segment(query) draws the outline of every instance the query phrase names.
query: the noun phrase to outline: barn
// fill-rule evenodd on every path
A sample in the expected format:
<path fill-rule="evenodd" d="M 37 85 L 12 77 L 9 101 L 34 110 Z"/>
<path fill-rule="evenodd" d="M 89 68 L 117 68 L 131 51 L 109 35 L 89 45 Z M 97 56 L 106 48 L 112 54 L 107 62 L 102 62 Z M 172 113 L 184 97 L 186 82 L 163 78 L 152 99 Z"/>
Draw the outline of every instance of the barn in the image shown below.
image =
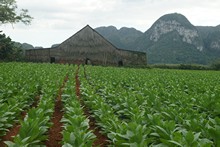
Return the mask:
<path fill-rule="evenodd" d="M 66 40 L 56 47 L 53 48 L 35 49 L 26 50 L 25 55 L 27 61 L 36 62 L 41 62 L 62 63 L 83 64 L 104 65 L 111 65 L 115 66 L 128 65 L 143 65 L 147 63 L 146 58 L 146 53 L 142 52 L 132 51 L 121 49 L 119 49 L 112 44 L 96 31 L 88 25 Z"/>

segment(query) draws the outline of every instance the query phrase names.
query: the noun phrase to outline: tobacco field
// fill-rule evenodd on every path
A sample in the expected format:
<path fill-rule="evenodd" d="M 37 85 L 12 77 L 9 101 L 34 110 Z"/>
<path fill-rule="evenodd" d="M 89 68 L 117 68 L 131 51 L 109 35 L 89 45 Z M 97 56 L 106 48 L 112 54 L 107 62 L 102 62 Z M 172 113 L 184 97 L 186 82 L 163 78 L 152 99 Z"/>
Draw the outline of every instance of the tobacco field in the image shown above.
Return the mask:
<path fill-rule="evenodd" d="M 13 147 L 24 146 L 61 146 L 65 147 L 114 146 L 143 147 L 149 146 L 154 147 L 195 147 L 199 146 L 204 147 L 216 147 L 220 146 L 220 71 L 207 71 L 151 69 L 141 69 L 110 67 L 74 65 L 67 65 L 40 63 L 11 63 L 0 63 L 0 146 L 8 146 Z"/>

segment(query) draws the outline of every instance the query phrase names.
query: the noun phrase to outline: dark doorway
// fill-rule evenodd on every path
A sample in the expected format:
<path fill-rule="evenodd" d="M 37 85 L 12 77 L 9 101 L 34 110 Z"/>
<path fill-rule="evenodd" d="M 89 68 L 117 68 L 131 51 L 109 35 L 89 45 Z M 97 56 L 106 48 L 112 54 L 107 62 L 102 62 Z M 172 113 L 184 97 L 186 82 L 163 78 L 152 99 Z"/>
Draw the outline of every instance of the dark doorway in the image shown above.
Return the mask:
<path fill-rule="evenodd" d="M 88 58 L 86 58 L 85 63 L 87 65 L 91 65 L 91 60 Z"/>
<path fill-rule="evenodd" d="M 118 64 L 119 68 L 121 66 L 123 66 L 123 61 L 121 59 L 119 62 L 118 60 Z"/>
<path fill-rule="evenodd" d="M 50 57 L 50 63 L 55 63 L 55 57 Z"/>

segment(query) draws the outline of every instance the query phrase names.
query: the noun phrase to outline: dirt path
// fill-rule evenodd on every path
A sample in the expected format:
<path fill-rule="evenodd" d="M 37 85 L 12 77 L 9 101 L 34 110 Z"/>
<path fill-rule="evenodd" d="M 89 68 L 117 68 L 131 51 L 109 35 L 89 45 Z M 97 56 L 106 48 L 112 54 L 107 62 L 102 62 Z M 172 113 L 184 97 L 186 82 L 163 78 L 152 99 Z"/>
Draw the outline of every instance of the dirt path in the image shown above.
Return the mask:
<path fill-rule="evenodd" d="M 96 146 L 104 147 L 108 145 L 109 145 L 108 139 L 107 136 L 104 135 L 100 133 L 101 129 L 96 125 L 95 117 L 94 119 L 89 112 L 88 108 L 85 105 L 83 101 L 80 96 L 80 82 L 78 74 L 79 72 L 79 65 L 78 67 L 75 75 L 76 87 L 75 85 L 76 89 L 76 94 L 80 103 L 83 108 L 84 113 L 89 120 L 89 129 L 93 131 L 93 132 L 96 136 L 96 138 L 97 138 L 93 144 L 93 147 L 98 147 Z M 85 70 L 84 68 L 84 73 L 86 76 Z"/>
<path fill-rule="evenodd" d="M 2 136 L 1 139 L 0 143 L 0 147 L 6 147 L 6 143 L 5 145 L 4 141 L 13 141 L 13 137 L 17 135 L 19 132 L 21 126 L 19 122 L 17 123 L 15 123 L 9 130 L 6 134 L 7 135 Z M 37 107 L 38 102 L 39 104 L 40 96 L 40 92 L 35 98 L 34 102 L 30 107 L 30 109 L 33 108 Z M 28 110 L 21 112 L 21 120 L 25 120 L 24 119 L 26 115 Z"/>
<path fill-rule="evenodd" d="M 66 76 L 61 87 L 60 87 L 57 99 L 55 105 L 54 111 L 51 122 L 53 123 L 53 124 L 49 130 L 48 140 L 46 141 L 45 145 L 48 147 L 61 147 L 62 145 L 60 143 L 63 137 L 61 133 L 62 133 L 63 127 L 62 129 L 63 123 L 60 122 L 63 116 L 63 111 L 62 113 L 63 105 L 61 99 L 62 94 L 63 92 L 63 88 L 64 88 L 66 83 L 68 79 L 68 75 L 66 75 Z"/>

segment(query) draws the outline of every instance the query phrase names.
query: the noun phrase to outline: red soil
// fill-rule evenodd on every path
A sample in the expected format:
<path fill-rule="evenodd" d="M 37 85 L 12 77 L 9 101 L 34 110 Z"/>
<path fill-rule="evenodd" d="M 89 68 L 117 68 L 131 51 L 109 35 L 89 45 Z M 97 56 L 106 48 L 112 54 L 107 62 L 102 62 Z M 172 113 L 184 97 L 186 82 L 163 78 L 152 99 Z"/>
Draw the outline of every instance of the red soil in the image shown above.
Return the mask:
<path fill-rule="evenodd" d="M 63 107 L 61 99 L 61 96 L 63 92 L 63 89 L 68 79 L 68 75 L 66 75 L 66 76 L 61 87 L 60 87 L 57 99 L 55 104 L 55 108 L 52 118 L 52 120 L 51 120 L 53 124 L 49 130 L 48 139 L 45 143 L 46 146 L 49 147 L 59 147 L 63 146 L 59 143 L 62 141 L 62 137 L 63 137 L 61 133 L 62 133 L 63 127 L 62 129 L 63 123 L 60 122 L 63 116 L 63 112 L 62 111 Z"/>
<path fill-rule="evenodd" d="M 51 120 L 53 124 L 51 128 L 49 130 L 49 134 L 48 141 L 45 142 L 46 146 L 51 147 L 61 147 L 61 144 L 59 144 L 62 139 L 62 133 L 61 135 L 62 130 L 62 126 L 63 124 L 59 121 L 61 120 L 63 116 L 63 112 L 61 111 L 63 106 L 62 107 L 62 103 L 60 99 L 57 99 L 55 106 L 55 110 L 52 117 L 52 120 Z"/>
<path fill-rule="evenodd" d="M 9 130 L 6 134 L 7 135 L 2 136 L 1 139 L 0 143 L 0 147 L 4 147 L 7 145 L 3 143 L 5 142 L 3 141 L 13 141 L 13 137 L 17 135 L 19 132 L 21 126 L 19 122 L 17 123 L 15 123 Z M 34 103 L 30 106 L 30 108 L 37 107 L 38 102 L 39 102 L 40 97 L 38 94 L 35 98 L 35 99 Z M 27 113 L 26 111 L 22 111 L 20 116 L 23 121 Z"/>
<path fill-rule="evenodd" d="M 79 99 L 80 97 L 80 82 L 77 74 L 75 78 L 76 80 L 76 94 Z"/>
<path fill-rule="evenodd" d="M 45 142 L 45 145 L 49 147 L 61 147 L 60 141 L 62 140 L 62 135 L 61 133 L 63 129 L 62 126 L 63 124 L 59 121 L 62 119 L 63 115 L 62 108 L 63 108 L 61 98 L 61 94 L 62 96 L 64 86 L 68 79 L 68 75 L 67 75 L 64 80 L 62 86 L 60 87 L 56 103 L 55 104 L 55 110 L 52 117 L 52 120 L 51 120 L 53 124 L 51 128 L 49 130 L 49 136 L 48 141 Z M 84 113 L 89 119 L 89 123 L 90 127 L 89 129 L 93 131 L 97 138 L 93 144 L 94 147 L 98 146 L 103 147 L 108 145 L 109 143 L 106 141 L 108 140 L 107 136 L 104 135 L 100 133 L 101 129 L 96 125 L 96 122 L 94 118 L 92 117 L 87 108 L 86 108 L 82 99 L 80 99 L 80 83 L 78 75 L 79 65 L 77 70 L 75 78 L 76 80 L 76 94 L 80 102 L 83 107 Z M 0 147 L 4 147 L 5 146 L 4 141 L 11 141 L 13 140 L 13 136 L 15 136 L 18 134 L 20 127 L 20 123 L 19 125 L 18 123 L 14 125 L 5 136 L 1 137 L 2 140 L 0 142 Z M 37 107 L 40 97 L 38 96 L 37 95 L 36 100 L 32 105 L 31 107 Z M 21 116 L 23 120 L 26 115 L 26 112 L 22 112 Z"/>
<path fill-rule="evenodd" d="M 6 147 L 6 143 L 5 145 L 4 141 L 13 141 L 13 136 L 16 136 L 18 133 L 21 126 L 19 126 L 21 125 L 17 123 L 15 124 L 14 124 L 12 128 L 10 128 L 8 132 L 7 131 L 6 135 L 1 137 L 2 140 L 0 142 L 0 147 Z"/>
<path fill-rule="evenodd" d="M 101 131 L 101 130 L 96 124 L 95 118 L 91 117 L 91 115 L 86 107 L 84 107 L 84 114 L 88 117 L 89 121 L 89 125 L 90 125 L 89 129 L 93 131 L 93 132 L 96 136 L 97 138 L 93 144 L 93 147 L 98 147 L 96 146 L 104 147 L 108 145 L 109 145 L 108 139 L 107 136 L 100 133 Z"/>
<path fill-rule="evenodd" d="M 35 98 L 35 100 L 33 104 L 32 103 L 31 108 L 36 108 L 40 100 L 40 95 L 37 95 Z"/>
<path fill-rule="evenodd" d="M 109 145 L 108 139 L 107 136 L 104 135 L 100 133 L 101 131 L 101 130 L 96 124 L 95 118 L 93 118 L 89 112 L 87 107 L 85 105 L 83 101 L 80 97 L 80 83 L 78 75 L 79 67 L 78 65 L 78 68 L 76 72 L 75 78 L 76 84 L 76 94 L 80 103 L 83 108 L 84 114 L 89 120 L 89 129 L 93 131 L 93 132 L 96 136 L 96 139 L 94 143 L 93 142 L 93 147 L 98 147 L 96 146 L 104 147 L 108 145 Z M 84 73 L 85 74 L 86 76 L 86 73 Z M 84 71 L 85 72 L 85 68 Z"/>

